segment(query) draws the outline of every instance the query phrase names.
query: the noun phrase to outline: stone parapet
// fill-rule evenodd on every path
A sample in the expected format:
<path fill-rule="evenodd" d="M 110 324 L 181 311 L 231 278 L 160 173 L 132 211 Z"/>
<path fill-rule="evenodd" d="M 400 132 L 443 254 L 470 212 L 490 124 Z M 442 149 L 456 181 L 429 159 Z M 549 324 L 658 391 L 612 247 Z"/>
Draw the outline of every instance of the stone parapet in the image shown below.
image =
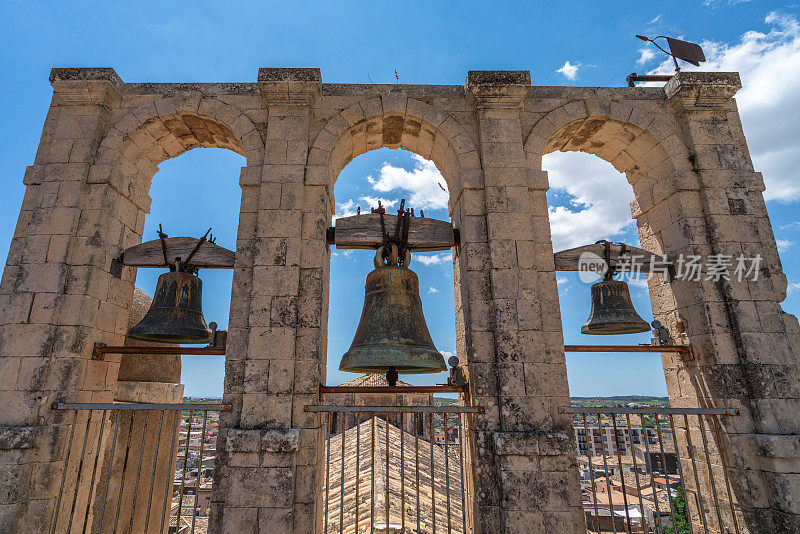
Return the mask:
<path fill-rule="evenodd" d="M 741 80 L 739 74 L 735 72 L 678 72 L 664 87 L 664 92 L 675 109 L 695 110 L 716 109 L 724 109 L 728 107 L 730 101 L 741 87 Z"/>
<path fill-rule="evenodd" d="M 280 102 L 285 104 L 312 105 L 318 101 L 322 88 L 320 68 L 260 68 L 258 74 L 258 84 L 262 94 L 268 102 Z"/>
<path fill-rule="evenodd" d="M 509 108 L 520 107 L 531 85 L 530 71 L 469 71 L 464 85 L 468 95 L 477 108 Z"/>

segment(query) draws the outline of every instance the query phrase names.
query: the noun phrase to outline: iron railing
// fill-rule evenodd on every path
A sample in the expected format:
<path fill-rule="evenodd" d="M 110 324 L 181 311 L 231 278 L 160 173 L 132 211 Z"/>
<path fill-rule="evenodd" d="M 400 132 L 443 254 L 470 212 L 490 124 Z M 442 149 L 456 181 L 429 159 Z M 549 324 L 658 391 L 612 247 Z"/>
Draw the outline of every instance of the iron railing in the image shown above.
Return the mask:
<path fill-rule="evenodd" d="M 467 533 L 470 522 L 468 491 L 473 476 L 465 466 L 468 455 L 466 435 L 467 417 L 484 411 L 481 407 L 447 406 L 351 406 L 315 405 L 306 407 L 306 411 L 324 413 L 324 429 L 326 433 L 323 525 L 325 534 L 366 532 Z"/>
<path fill-rule="evenodd" d="M 176 532 L 185 533 L 206 532 L 208 517 L 198 517 L 198 497 L 203 487 L 203 465 L 213 451 L 216 429 L 212 429 L 220 411 L 231 410 L 229 405 L 213 404 L 76 403 L 55 403 L 52 409 L 73 411 L 64 466 L 50 532 L 114 533 L 119 532 L 153 533 Z M 189 463 L 197 463 L 196 473 L 187 472 Z"/>
<path fill-rule="evenodd" d="M 716 533 L 741 533 L 724 456 L 720 446 L 720 418 L 737 415 L 735 409 L 698 409 L 643 407 L 582 407 L 570 406 L 558 408 L 561 413 L 574 414 L 575 435 L 586 440 L 576 440 L 587 532 L 641 532 L 647 534 L 661 534 L 665 532 Z"/>

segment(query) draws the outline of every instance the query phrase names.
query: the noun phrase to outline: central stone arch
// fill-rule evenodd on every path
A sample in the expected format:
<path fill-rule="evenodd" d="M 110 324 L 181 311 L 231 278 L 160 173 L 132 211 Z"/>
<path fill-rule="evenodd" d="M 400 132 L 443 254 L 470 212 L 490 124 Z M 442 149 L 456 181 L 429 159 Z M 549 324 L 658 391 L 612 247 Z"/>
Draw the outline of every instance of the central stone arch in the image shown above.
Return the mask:
<path fill-rule="evenodd" d="M 384 147 L 394 149 L 401 148 L 415 153 L 434 162 L 446 181 L 450 195 L 450 213 L 460 197 L 460 190 L 465 187 L 476 187 L 481 185 L 481 167 L 478 152 L 472 139 L 464 127 L 447 113 L 431 105 L 403 94 L 389 93 L 376 98 L 360 101 L 339 112 L 328 121 L 313 143 L 308 156 L 309 173 L 317 177 L 321 175 L 331 191 L 340 172 L 352 159 L 368 151 Z"/>

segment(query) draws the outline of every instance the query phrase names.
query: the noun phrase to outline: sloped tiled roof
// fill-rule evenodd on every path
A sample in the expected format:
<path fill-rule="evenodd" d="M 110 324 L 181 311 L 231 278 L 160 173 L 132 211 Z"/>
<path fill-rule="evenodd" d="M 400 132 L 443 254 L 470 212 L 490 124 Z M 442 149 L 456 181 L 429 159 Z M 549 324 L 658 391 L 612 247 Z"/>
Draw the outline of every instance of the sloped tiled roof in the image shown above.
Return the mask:
<path fill-rule="evenodd" d="M 407 432 L 401 432 L 399 428 L 377 417 L 363 422 L 358 426 L 348 429 L 345 433 L 332 436 L 328 439 L 330 472 L 324 476 L 329 479 L 327 512 L 327 533 L 340 532 L 340 516 L 344 516 L 343 533 L 370 532 L 370 517 L 373 509 L 372 484 L 374 475 L 374 524 L 376 532 L 386 532 L 387 472 L 387 429 L 388 435 L 389 470 L 388 492 L 390 532 L 400 532 L 403 514 L 407 531 L 422 534 L 433 533 L 432 499 L 435 506 L 436 532 L 448 532 L 448 492 L 450 513 L 449 520 L 451 533 L 463 533 L 461 474 L 459 467 L 459 445 L 450 444 L 445 455 L 445 447 L 430 442 Z M 433 493 L 431 489 L 431 454 L 433 458 Z M 356 466 L 358 466 L 358 490 L 356 490 Z M 344 462 L 342 462 L 342 442 L 344 438 Z M 356 523 L 356 501 L 358 505 L 358 527 Z M 373 437 L 375 442 L 374 457 L 371 449 Z M 418 496 L 420 513 L 416 513 Z M 401 470 L 401 438 L 403 461 Z M 417 530 L 417 514 L 421 529 Z M 417 472 L 419 476 L 419 484 L 417 492 Z M 417 465 L 417 449 L 420 453 Z M 356 442 L 358 436 L 358 459 Z"/>
<path fill-rule="evenodd" d="M 389 385 L 384 374 L 366 374 L 341 384 L 341 386 L 354 387 L 384 387 Z M 396 383 L 397 386 L 410 386 L 412 385 L 399 380 Z"/>

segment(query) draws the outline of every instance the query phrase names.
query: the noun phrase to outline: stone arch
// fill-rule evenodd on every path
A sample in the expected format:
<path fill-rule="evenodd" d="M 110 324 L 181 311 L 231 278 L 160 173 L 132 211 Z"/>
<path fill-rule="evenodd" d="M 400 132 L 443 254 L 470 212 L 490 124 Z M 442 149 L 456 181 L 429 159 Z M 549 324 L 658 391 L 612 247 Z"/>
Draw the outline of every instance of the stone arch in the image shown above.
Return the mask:
<path fill-rule="evenodd" d="M 264 146 L 261 134 L 251 120 L 240 110 L 217 99 L 203 96 L 198 92 L 191 92 L 144 103 L 122 115 L 110 128 L 101 141 L 89 180 L 95 183 L 111 182 L 137 206 L 149 213 L 149 182 L 158 170 L 158 165 L 167 159 L 176 157 L 191 149 L 202 147 L 229 149 L 247 158 L 247 167 L 261 166 L 264 156 Z"/>
<path fill-rule="evenodd" d="M 626 174 L 630 183 L 637 189 L 636 183 L 643 177 L 664 179 L 674 171 L 691 169 L 689 154 L 677 124 L 660 114 L 656 107 L 646 112 L 641 103 L 613 101 L 601 102 L 586 99 L 573 101 L 551 111 L 536 122 L 525 141 L 524 148 L 530 162 L 537 159 L 539 166 L 542 155 L 556 151 L 580 151 L 595 155 L 609 162 L 620 172 Z"/>
<path fill-rule="evenodd" d="M 144 103 L 125 114 L 112 126 L 100 144 L 96 163 L 102 165 L 115 165 L 122 160 L 140 167 L 144 164 L 150 164 L 154 174 L 157 165 L 167 159 L 176 157 L 189 150 L 200 147 L 227 148 L 247 158 L 249 167 L 263 163 L 263 142 L 259 131 L 245 113 L 217 99 L 203 96 L 199 93 L 190 93 Z"/>
<path fill-rule="evenodd" d="M 472 139 L 464 127 L 450 115 L 424 102 L 403 95 L 390 93 L 356 103 L 333 116 L 317 136 L 309 152 L 308 159 L 309 174 L 317 178 L 315 182 L 327 185 L 331 191 L 340 172 L 354 158 L 371 150 L 383 147 L 406 149 L 434 162 L 446 181 L 450 194 L 451 209 L 457 200 L 461 189 L 483 181 L 479 154 Z"/>

